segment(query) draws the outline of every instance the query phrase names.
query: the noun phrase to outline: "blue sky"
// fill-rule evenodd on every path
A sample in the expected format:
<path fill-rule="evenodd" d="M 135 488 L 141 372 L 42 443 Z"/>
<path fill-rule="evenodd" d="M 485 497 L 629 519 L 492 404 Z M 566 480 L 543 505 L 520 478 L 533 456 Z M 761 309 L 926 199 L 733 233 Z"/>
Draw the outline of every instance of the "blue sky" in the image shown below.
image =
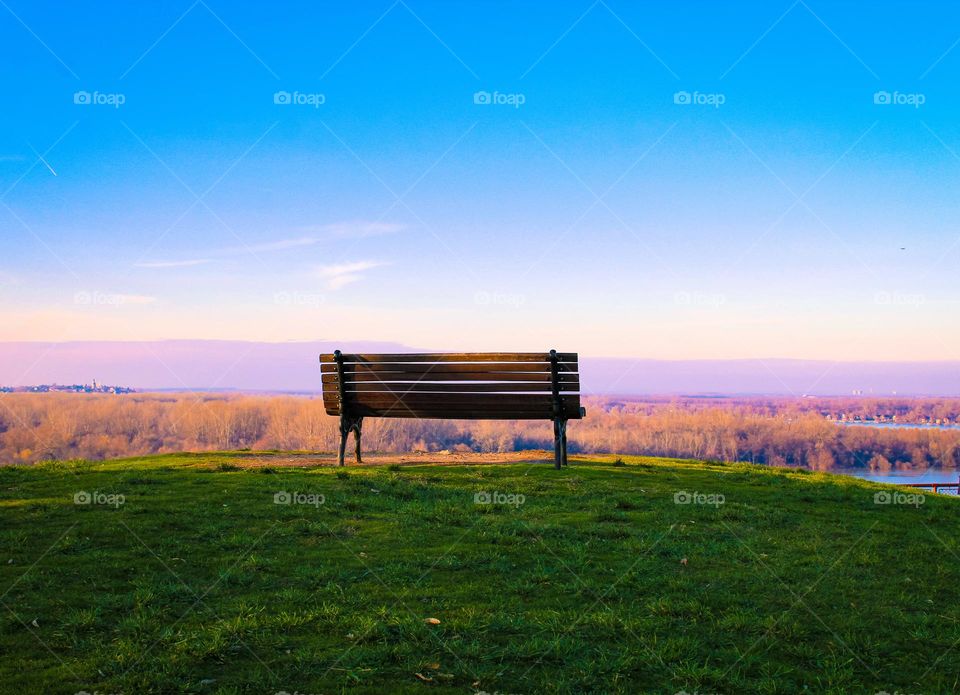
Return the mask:
<path fill-rule="evenodd" d="M 422 1 L 267 5 L 236 2 L 68 5 L 5 0 L 0 9 L 3 109 L 0 148 L 0 340 L 219 338 L 267 340 L 370 339 L 449 349 L 575 349 L 594 355 L 661 357 L 795 357 L 841 359 L 957 359 L 960 120 L 960 8 L 947 3 L 761 2 L 748 3 L 672 2 L 447 3 Z"/>

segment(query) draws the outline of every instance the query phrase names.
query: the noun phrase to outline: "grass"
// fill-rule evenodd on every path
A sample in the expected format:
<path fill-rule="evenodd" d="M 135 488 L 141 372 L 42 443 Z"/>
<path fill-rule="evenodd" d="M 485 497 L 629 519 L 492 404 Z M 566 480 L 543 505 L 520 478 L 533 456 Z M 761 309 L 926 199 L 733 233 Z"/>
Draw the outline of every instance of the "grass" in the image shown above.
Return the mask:
<path fill-rule="evenodd" d="M 955 692 L 960 685 L 960 501 L 931 495 L 918 503 L 875 504 L 874 494 L 889 487 L 809 472 L 623 456 L 575 461 L 563 472 L 544 465 L 453 467 L 243 468 L 244 452 L 0 468 L 0 683 L 4 692 L 369 693 L 619 693 L 770 693 Z M 301 492 L 300 504 L 274 504 L 274 495 Z M 93 504 L 74 504 L 74 494 L 91 492 Z M 476 493 L 486 493 L 500 503 L 477 504 Z M 692 503 L 675 503 L 682 491 Z"/>

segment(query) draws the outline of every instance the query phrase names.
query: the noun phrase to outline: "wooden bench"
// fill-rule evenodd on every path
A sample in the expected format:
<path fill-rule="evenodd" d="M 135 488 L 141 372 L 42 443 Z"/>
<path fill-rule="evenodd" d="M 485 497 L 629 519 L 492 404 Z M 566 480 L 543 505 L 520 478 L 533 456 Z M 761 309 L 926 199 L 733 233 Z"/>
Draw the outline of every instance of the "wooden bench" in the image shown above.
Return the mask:
<path fill-rule="evenodd" d="M 472 353 L 376 354 L 345 354 L 338 351 L 320 356 L 323 397 L 326 413 L 340 417 L 340 437 L 338 464 L 343 466 L 347 435 L 354 433 L 357 463 L 361 463 L 361 430 L 364 417 L 381 417 L 431 419 L 548 419 L 554 422 L 554 461 L 556 469 L 567 463 L 567 420 L 585 417 L 585 409 L 580 406 L 578 357 L 575 353 Z"/>

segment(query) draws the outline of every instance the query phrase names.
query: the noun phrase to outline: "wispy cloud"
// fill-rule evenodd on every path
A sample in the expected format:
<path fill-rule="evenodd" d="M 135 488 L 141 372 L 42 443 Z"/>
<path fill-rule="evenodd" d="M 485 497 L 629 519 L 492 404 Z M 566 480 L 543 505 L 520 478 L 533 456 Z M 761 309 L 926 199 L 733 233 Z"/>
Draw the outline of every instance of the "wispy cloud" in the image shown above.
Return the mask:
<path fill-rule="evenodd" d="M 402 231 L 408 227 L 404 224 L 374 221 L 351 221 L 330 224 L 310 225 L 298 228 L 298 231 L 309 233 L 316 233 L 339 238 L 361 238 L 396 233 Z"/>
<path fill-rule="evenodd" d="M 308 237 L 290 238 L 242 245 L 219 249 L 211 253 L 219 255 L 241 255 L 247 253 L 252 253 L 257 254 L 311 246 L 319 243 L 321 239 L 314 237 Z"/>
<path fill-rule="evenodd" d="M 196 266 L 206 264 L 212 262 L 208 259 L 187 259 L 183 260 L 153 261 L 136 262 L 135 267 L 142 268 L 162 269 L 167 268 L 175 268 Z"/>
<path fill-rule="evenodd" d="M 298 226 L 295 231 L 305 236 L 268 241 L 223 249 L 217 253 L 230 254 L 237 254 L 245 252 L 263 253 L 317 245 L 332 238 L 362 238 L 395 233 L 405 229 L 406 225 L 397 223 L 357 221 L 327 224 Z"/>
<path fill-rule="evenodd" d="M 218 249 L 204 252 L 207 256 L 235 256 L 247 254 L 260 254 L 309 247 L 334 239 L 355 238 L 363 238 L 396 233 L 407 228 L 405 224 L 374 221 L 350 221 L 337 223 L 301 226 L 294 230 L 303 236 L 285 238 Z M 190 267 L 214 262 L 208 258 L 146 261 L 137 263 L 136 267 L 157 269 Z M 351 279 L 343 283 L 355 281 Z"/>
<path fill-rule="evenodd" d="M 349 284 L 362 280 L 366 271 L 387 265 L 387 263 L 376 261 L 358 261 L 356 262 L 323 266 L 318 267 L 318 273 L 324 280 L 329 290 L 337 290 Z"/>
<path fill-rule="evenodd" d="M 275 251 L 314 245 L 321 240 L 313 237 L 302 237 L 300 238 L 284 239 L 271 242 L 266 242 L 258 244 L 248 245 L 230 250 L 237 252 L 241 251 L 264 252 Z"/>

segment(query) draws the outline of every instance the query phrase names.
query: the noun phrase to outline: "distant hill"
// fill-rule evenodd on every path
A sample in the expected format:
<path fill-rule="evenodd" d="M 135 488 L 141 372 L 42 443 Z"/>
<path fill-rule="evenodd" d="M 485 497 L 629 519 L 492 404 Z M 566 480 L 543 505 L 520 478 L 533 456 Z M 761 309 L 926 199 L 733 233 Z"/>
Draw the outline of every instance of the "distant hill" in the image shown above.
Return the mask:
<path fill-rule="evenodd" d="M 183 389 L 309 392 L 320 390 L 317 354 L 330 351 L 405 352 L 443 348 L 416 348 L 396 343 L 367 341 L 260 342 L 191 340 L 140 342 L 0 342 L 0 386 L 19 386 L 42 383 L 90 383 L 94 378 L 101 383 L 121 384 L 138 389 Z M 960 395 L 960 362 L 837 362 L 793 359 L 683 360 L 679 361 L 601 357 L 581 354 L 584 391 L 596 394 L 673 394 L 696 395 L 727 394 L 812 395 L 891 395 Z M 576 349 L 569 345 L 557 345 L 561 349 Z"/>

